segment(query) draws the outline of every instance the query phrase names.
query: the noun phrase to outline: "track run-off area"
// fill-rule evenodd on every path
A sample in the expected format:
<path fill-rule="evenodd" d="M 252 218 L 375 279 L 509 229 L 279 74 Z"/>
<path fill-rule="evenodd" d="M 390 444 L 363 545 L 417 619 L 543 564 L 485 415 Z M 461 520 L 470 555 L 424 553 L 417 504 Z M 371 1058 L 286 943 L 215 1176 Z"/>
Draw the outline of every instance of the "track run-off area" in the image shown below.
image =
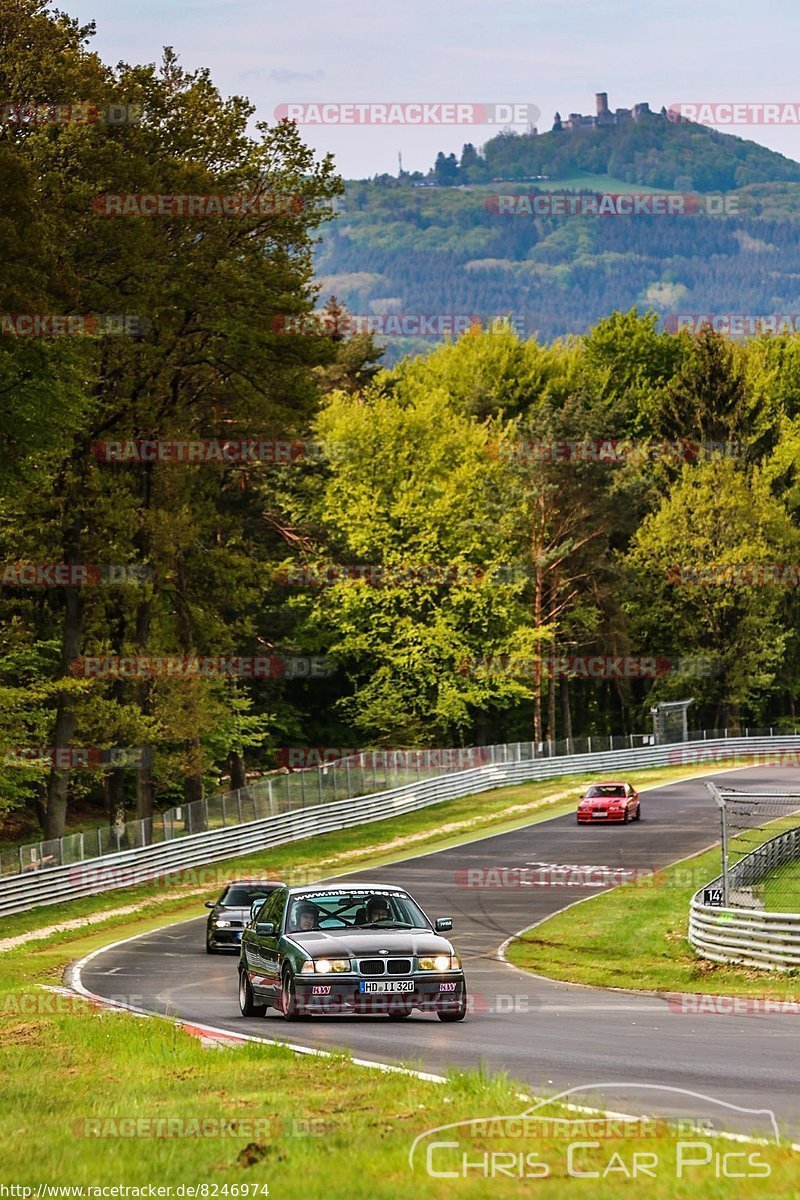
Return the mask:
<path fill-rule="evenodd" d="M 466 1021 L 448 1025 L 418 1012 L 396 1023 L 383 1016 L 309 1018 L 289 1023 L 270 1008 L 265 1018 L 242 1018 L 237 999 L 237 956 L 205 954 L 205 914 L 107 947 L 71 967 L 67 979 L 78 990 L 134 1009 L 237 1035 L 324 1051 L 349 1050 L 357 1060 L 409 1067 L 438 1075 L 466 1067 L 506 1072 L 533 1096 L 583 1088 L 571 1097 L 575 1103 L 628 1112 L 707 1119 L 722 1128 L 769 1132 L 769 1120 L 736 1111 L 768 1110 L 794 1142 L 800 1141 L 800 1018 L 792 1013 L 686 1012 L 666 995 L 607 990 L 555 982 L 520 971 L 504 961 L 503 948 L 509 939 L 572 903 L 706 849 L 718 839 L 718 812 L 705 783 L 718 777 L 739 787 L 790 788 L 797 785 L 791 768 L 743 768 L 642 790 L 642 821 L 625 825 L 577 826 L 574 813 L 369 870 L 336 877 L 350 881 L 388 882 L 406 887 L 431 917 L 453 916 L 452 940 L 463 960 L 471 1002 Z M 588 885 L 538 885 L 537 874 L 551 865 L 594 867 Z M 609 882 L 598 884 L 600 867 L 608 868 Z"/>

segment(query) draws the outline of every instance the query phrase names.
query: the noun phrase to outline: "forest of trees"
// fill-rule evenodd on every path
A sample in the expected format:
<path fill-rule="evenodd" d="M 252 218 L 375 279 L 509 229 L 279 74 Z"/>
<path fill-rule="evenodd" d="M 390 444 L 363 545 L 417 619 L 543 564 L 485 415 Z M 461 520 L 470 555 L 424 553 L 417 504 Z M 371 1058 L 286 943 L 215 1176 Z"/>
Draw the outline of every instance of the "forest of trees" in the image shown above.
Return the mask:
<path fill-rule="evenodd" d="M 137 815 L 272 768 L 285 745 L 426 746 L 642 730 L 653 700 L 693 696 L 693 724 L 774 723 L 794 717 L 798 685 L 798 589 L 787 580 L 800 561 L 800 341 L 786 335 L 733 344 L 707 330 L 696 336 L 661 332 L 655 313 L 613 312 L 583 335 L 546 345 L 499 322 L 385 370 L 369 336 L 342 336 L 335 319 L 311 336 L 285 336 L 285 317 L 311 313 L 317 302 L 312 255 L 320 224 L 331 219 L 342 188 L 328 159 L 317 162 L 290 123 L 247 134 L 251 108 L 243 99 L 222 99 L 206 72 L 186 73 L 170 52 L 159 67 L 105 66 L 89 48 L 91 31 L 25 0 L 3 18 L 0 91 L 40 101 L 141 104 L 141 123 L 0 124 L 0 219 L 2 314 L 133 314 L 135 335 L 19 336 L 0 337 L 0 543 L 0 742 L 7 762 L 29 747 L 144 747 L 139 771 L 102 761 L 80 771 L 57 756 L 0 772 L 0 815 L 57 837 L 78 805 Z M 312 677 L 94 676 L 75 667 L 84 657 L 229 656 L 324 657 L 332 668 Z M 297 202 L 235 216 L 98 217 L 96 196 L 128 193 L 292 196 Z M 107 442 L 285 440 L 302 448 L 287 461 L 114 462 L 97 448 Z M 547 667 L 553 659 L 587 656 L 657 658 L 670 667 L 642 678 L 591 678 Z M 89 565 L 88 582 L 24 581 L 46 564 Z M 630 447 L 614 457 L 540 452 L 543 446 L 620 444 Z M 723 223 L 709 222 L 709 242 L 727 237 Z M 468 298 L 450 293 L 443 311 L 457 311 Z M 778 564 L 788 573 L 760 579 L 758 569 Z"/>

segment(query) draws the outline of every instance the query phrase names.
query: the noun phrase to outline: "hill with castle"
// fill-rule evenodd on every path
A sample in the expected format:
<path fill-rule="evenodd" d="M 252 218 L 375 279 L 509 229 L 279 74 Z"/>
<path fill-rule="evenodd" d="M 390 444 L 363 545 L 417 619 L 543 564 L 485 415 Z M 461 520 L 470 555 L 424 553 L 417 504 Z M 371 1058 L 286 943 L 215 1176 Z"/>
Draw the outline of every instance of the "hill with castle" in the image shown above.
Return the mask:
<path fill-rule="evenodd" d="M 499 133 L 480 149 L 467 144 L 460 156 L 440 154 L 432 171 L 348 182 L 340 218 L 326 226 L 316 261 L 321 303 L 333 294 L 355 314 L 420 313 L 470 313 L 485 319 L 508 316 L 526 336 L 536 331 L 544 340 L 585 331 L 611 310 L 653 309 L 668 328 L 676 314 L 756 314 L 797 313 L 797 282 L 800 277 L 800 164 L 755 143 L 689 122 L 676 123 L 644 102 L 611 111 L 606 93 L 597 94 L 594 115 L 571 113 L 546 132 Z M 548 206 L 526 207 L 527 215 L 502 216 L 492 197 L 541 192 L 646 192 L 658 188 L 681 193 L 723 193 L 735 206 L 719 217 L 629 217 L 540 215 Z M 385 361 L 431 348 L 429 340 L 390 340 Z"/>
<path fill-rule="evenodd" d="M 607 92 L 596 93 L 594 115 L 571 112 L 564 120 L 557 112 L 550 132 L 541 133 L 535 128 L 523 133 L 505 131 L 490 139 L 479 152 L 473 145 L 465 145 L 460 158 L 440 153 L 431 173 L 422 181 L 440 186 L 566 177 L 586 174 L 605 175 L 634 184 L 684 191 L 730 190 L 757 183 L 800 181 L 800 164 L 756 143 L 682 119 L 674 120 L 666 108 L 654 112 L 648 102 L 638 102 L 631 108 L 609 108 Z"/>

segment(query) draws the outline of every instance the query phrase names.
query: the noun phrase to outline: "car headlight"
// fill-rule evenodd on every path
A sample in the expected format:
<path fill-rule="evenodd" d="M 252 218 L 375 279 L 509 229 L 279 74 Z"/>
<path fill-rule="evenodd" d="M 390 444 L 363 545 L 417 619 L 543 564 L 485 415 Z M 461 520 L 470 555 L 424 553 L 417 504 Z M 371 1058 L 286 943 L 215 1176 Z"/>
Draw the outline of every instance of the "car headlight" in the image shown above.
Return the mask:
<path fill-rule="evenodd" d="M 342 973 L 350 971 L 350 960 L 345 958 L 331 959 L 322 958 L 315 960 L 309 960 L 303 963 L 300 974 L 309 974 L 318 973 L 322 974 L 337 973 Z"/>
<path fill-rule="evenodd" d="M 453 954 L 441 954 L 434 956 L 419 957 L 419 970 L 426 970 L 445 971 L 453 969 L 460 969 L 461 965 L 457 955 Z"/>
<path fill-rule="evenodd" d="M 228 919 L 220 918 L 213 918 L 213 924 L 217 927 L 229 927 L 231 923 Z"/>

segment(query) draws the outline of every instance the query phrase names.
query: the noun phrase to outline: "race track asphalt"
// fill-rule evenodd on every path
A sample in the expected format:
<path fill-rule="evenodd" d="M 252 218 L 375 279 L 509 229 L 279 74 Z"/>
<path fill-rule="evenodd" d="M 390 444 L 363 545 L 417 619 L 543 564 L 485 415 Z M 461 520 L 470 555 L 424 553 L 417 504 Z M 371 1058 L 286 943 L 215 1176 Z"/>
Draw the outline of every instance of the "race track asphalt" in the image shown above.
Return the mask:
<path fill-rule="evenodd" d="M 682 1013 L 666 997 L 571 986 L 524 974 L 499 960 L 497 950 L 506 939 L 556 911 L 604 888 L 520 883 L 536 878 L 537 864 L 593 866 L 640 873 L 655 870 L 709 846 L 718 838 L 718 812 L 705 784 L 713 775 L 642 792 L 642 821 L 624 826 L 577 826 L 573 814 L 375 869 L 348 875 L 346 879 L 396 883 L 408 888 L 430 915 L 454 917 L 452 939 L 464 962 L 472 1009 L 463 1023 L 443 1024 L 432 1015 L 416 1013 L 401 1023 L 382 1017 L 334 1017 L 288 1022 L 270 1009 L 265 1018 L 242 1018 L 237 1001 L 237 956 L 206 956 L 204 945 L 205 914 L 111 948 L 92 958 L 80 971 L 87 991 L 142 1009 L 225 1030 L 331 1050 L 347 1047 L 355 1056 L 439 1073 L 481 1066 L 506 1073 L 537 1095 L 581 1087 L 572 1102 L 626 1111 L 702 1117 L 725 1129 L 769 1132 L 769 1118 L 740 1115 L 728 1107 L 770 1110 L 795 1141 L 800 1140 L 800 1017 L 790 1014 Z M 791 769 L 757 768 L 719 774 L 730 786 L 796 787 Z M 466 881 L 479 879 L 510 886 L 466 886 Z M 508 874 L 468 875 L 467 870 L 486 872 L 494 868 Z"/>

